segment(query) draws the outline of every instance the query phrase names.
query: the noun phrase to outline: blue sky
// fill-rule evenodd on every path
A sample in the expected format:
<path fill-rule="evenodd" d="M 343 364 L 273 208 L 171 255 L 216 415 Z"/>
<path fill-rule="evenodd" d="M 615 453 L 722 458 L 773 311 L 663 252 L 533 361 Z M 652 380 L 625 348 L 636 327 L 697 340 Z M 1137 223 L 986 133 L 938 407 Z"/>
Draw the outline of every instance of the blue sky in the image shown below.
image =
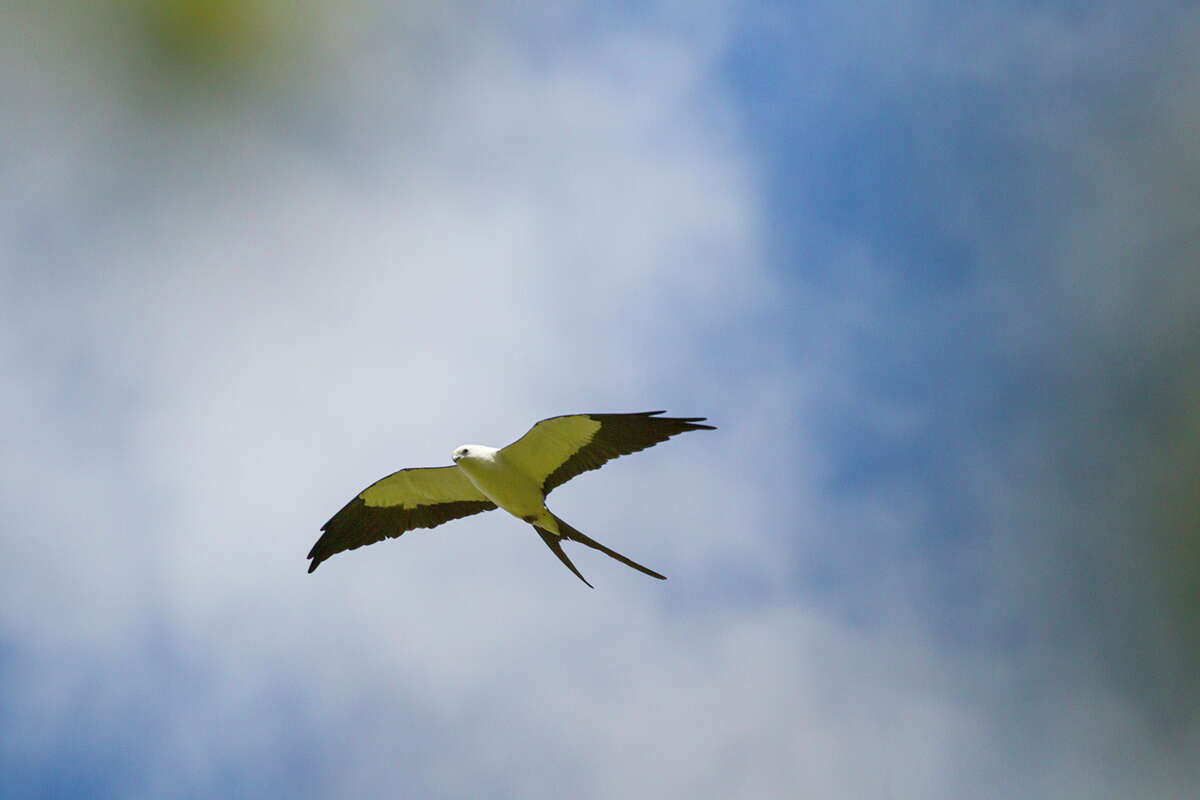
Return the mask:
<path fill-rule="evenodd" d="M 1194 797 L 1200 787 L 1198 580 L 1196 213 L 1199 47 L 1184 4 L 764 3 L 525 4 L 511 17 L 473 4 L 305 3 L 300 14 L 273 2 L 144 5 L 113 0 L 51 15 L 10 3 L 0 41 L 0 513 L 0 794 L 6 796 L 441 796 Z M 307 576 L 304 557 L 324 521 L 364 485 L 401 466 L 442 464 L 461 442 L 507 443 L 545 415 L 657 408 L 710 417 L 719 432 L 680 438 L 558 489 L 551 507 L 580 530 L 670 576 L 665 584 L 579 553 L 589 592 L 517 522 L 488 514 L 342 555 Z"/>

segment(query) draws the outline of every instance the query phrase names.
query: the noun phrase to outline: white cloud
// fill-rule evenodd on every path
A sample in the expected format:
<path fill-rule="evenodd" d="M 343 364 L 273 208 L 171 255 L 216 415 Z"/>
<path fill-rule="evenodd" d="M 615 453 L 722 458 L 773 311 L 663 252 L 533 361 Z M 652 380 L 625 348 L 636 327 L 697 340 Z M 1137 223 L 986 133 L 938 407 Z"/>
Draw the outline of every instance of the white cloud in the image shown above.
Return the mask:
<path fill-rule="evenodd" d="M 580 565 L 603 589 L 585 592 L 519 524 L 494 515 L 349 554 L 308 577 L 303 558 L 322 521 L 365 483 L 406 463 L 441 463 L 460 440 L 504 442 L 539 417 L 572 409 L 657 407 L 712 416 L 731 431 L 757 437 L 733 412 L 763 389 L 703 399 L 728 369 L 708 362 L 703 342 L 753 317 L 770 282 L 759 262 L 752 182 L 721 101 L 710 105 L 710 52 L 664 31 L 596 33 L 543 66 L 503 33 L 467 33 L 473 48 L 442 73 L 405 78 L 398 101 L 382 92 L 340 97 L 329 87 L 315 96 L 358 126 L 348 136 L 364 150 L 306 148 L 287 136 L 288 115 L 241 105 L 225 118 L 185 108 L 180 125 L 105 106 L 125 100 L 118 91 L 89 101 L 70 138 L 21 142 L 36 158 L 55 147 L 66 167 L 35 193 L 45 171 L 32 169 L 7 192 L 21 235 L 41 217 L 68 234 L 58 253 L 60 277 L 30 278 L 52 253 L 36 240 L 6 256 L 20 343 L 4 353 L 13 388 L 4 403 L 25 413 L 5 427 L 29 458 L 7 466 L 2 502 L 31 532 L 5 546 L 26 568 L 4 587 L 3 629 L 27 659 L 49 666 L 7 687 L 13 713 L 44 755 L 74 734 L 89 742 L 105 728 L 132 753 L 131 792 L 220 786 L 222 769 L 244 774 L 298 738 L 333 754 L 317 765 L 316 786 L 362 792 L 392 781 L 393 749 L 414 748 L 428 732 L 372 710 L 415 712 L 440 728 L 439 741 L 479 737 L 466 762 L 406 763 L 432 785 L 499 776 L 518 785 L 536 775 L 537 761 L 506 765 L 469 711 L 481 704 L 495 726 L 515 699 L 533 703 L 518 720 L 526 736 L 570 756 L 598 788 L 607 754 L 576 751 L 590 737 L 619 750 L 595 715 L 645 689 L 611 683 L 603 693 L 572 678 L 598 653 L 611 671 L 652 657 L 650 643 L 671 623 L 657 586 L 581 554 Z M 722 452 L 749 466 L 738 439 L 697 436 L 660 450 L 615 467 L 606 494 L 561 491 L 555 505 L 581 528 L 626 551 L 651 554 L 683 590 L 729 554 L 751 575 L 772 569 L 761 557 L 772 526 L 720 503 L 755 504 L 762 494 L 743 478 L 723 492 Z M 70 449 L 78 428 L 112 424 L 112 440 L 85 460 Z M 376 59 L 345 58 L 347 84 L 381 82 Z M 49 90 L 29 103 L 39 125 L 73 95 Z M 579 692 L 587 716 L 576 735 L 566 714 Z M 113 387 L 112 408 L 92 409 L 97 385 Z M 753 523 L 732 540 L 709 521 Z M 22 359 L 22 344 L 50 336 L 38 359 Z M 294 732 L 275 717 L 282 712 L 314 727 Z M 92 376 L 60 390 L 82 363 Z M 52 302 L 45 314 L 16 303 Z"/>

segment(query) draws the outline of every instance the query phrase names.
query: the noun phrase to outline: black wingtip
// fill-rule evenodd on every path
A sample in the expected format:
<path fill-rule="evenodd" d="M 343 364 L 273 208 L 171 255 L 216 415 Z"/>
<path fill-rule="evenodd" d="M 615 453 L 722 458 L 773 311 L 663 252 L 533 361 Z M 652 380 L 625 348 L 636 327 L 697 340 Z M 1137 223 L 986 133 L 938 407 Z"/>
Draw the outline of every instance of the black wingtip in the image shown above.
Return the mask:
<path fill-rule="evenodd" d="M 316 569 L 324 559 L 326 558 L 317 554 L 322 540 L 318 540 L 310 550 L 306 557 L 311 562 L 308 566 L 307 572 L 310 574 Z M 325 526 L 322 526 L 322 531 L 325 531 Z"/>
<path fill-rule="evenodd" d="M 698 424 L 706 421 L 707 417 L 692 417 L 690 418 L 666 418 L 661 421 L 666 422 L 681 424 L 682 430 L 681 432 L 691 430 L 716 430 L 715 426 L 703 424 Z M 641 416 L 650 417 L 654 417 L 666 413 L 665 409 L 655 411 L 643 412 Z"/>

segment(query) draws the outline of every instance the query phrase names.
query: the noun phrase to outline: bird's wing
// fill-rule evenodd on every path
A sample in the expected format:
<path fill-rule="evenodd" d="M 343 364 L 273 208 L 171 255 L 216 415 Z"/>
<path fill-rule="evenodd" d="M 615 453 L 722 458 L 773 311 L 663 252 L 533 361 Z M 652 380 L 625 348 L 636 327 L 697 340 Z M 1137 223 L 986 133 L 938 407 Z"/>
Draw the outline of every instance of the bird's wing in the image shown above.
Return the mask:
<path fill-rule="evenodd" d="M 706 418 L 670 418 L 657 416 L 665 411 L 654 411 L 628 414 L 580 414 L 552 417 L 536 423 L 523 437 L 500 450 L 503 458 L 540 483 L 544 494 L 581 473 L 598 468 L 611 459 L 648 448 L 677 434 L 693 430 L 713 430 L 713 426 L 698 424 Z"/>
<path fill-rule="evenodd" d="M 327 522 L 321 529 L 323 533 L 307 556 L 312 561 L 307 570 L 311 573 L 323 561 L 336 553 L 396 537 L 414 528 L 431 528 L 451 520 L 494 509 L 496 505 L 486 498 L 457 466 L 414 468 L 398 471 L 376 482 L 361 492 Z"/>

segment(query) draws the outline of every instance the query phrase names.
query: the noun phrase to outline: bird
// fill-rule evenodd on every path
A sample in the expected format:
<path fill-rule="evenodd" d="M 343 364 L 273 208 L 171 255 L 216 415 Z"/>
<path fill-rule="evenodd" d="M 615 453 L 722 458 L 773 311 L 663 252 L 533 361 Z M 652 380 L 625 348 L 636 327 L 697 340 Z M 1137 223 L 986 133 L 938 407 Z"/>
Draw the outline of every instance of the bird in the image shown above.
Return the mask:
<path fill-rule="evenodd" d="M 645 449 L 689 430 L 716 430 L 701 417 L 663 417 L 665 410 L 633 413 L 581 413 L 551 417 L 535 423 L 522 437 L 502 448 L 470 444 L 455 448 L 450 466 L 401 469 L 377 481 L 359 493 L 321 527 L 322 533 L 308 554 L 310 574 L 331 555 L 399 536 L 412 529 L 432 528 L 449 521 L 500 508 L 532 526 L 556 557 L 580 580 L 593 587 L 562 550 L 563 540 L 573 541 L 599 551 L 640 572 L 663 581 L 667 577 L 616 552 L 578 531 L 547 508 L 545 499 L 552 490 L 583 472 L 598 469 L 611 459 Z"/>

